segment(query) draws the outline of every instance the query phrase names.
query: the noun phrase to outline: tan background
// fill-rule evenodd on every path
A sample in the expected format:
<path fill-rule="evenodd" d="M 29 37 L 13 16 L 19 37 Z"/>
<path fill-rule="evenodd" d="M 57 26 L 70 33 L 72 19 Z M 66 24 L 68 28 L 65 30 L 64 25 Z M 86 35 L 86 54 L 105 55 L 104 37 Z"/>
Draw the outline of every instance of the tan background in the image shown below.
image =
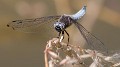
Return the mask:
<path fill-rule="evenodd" d="M 40 33 L 32 34 L 25 33 L 21 32 L 14 31 L 10 28 L 9 28 L 5 25 L 13 20 L 18 19 L 31 18 L 44 16 L 62 14 L 72 14 L 76 12 L 85 4 L 87 4 L 87 13 L 82 23 L 86 29 L 90 31 L 100 39 L 103 41 L 110 50 L 119 50 L 120 48 L 120 0 L 91 0 L 87 1 L 79 0 L 0 0 L 0 67 L 44 67 L 44 53 L 43 53 L 45 46 L 46 42 L 50 39 L 54 37 L 56 37 L 57 33 L 55 30 L 54 33 L 46 30 L 47 29 L 43 29 Z M 78 29 L 70 27 L 72 28 L 67 29 L 71 36 L 70 42 L 79 44 L 79 42 L 80 38 L 78 37 L 79 33 L 78 32 L 74 33 L 71 33 L 76 31 L 72 29 Z"/>

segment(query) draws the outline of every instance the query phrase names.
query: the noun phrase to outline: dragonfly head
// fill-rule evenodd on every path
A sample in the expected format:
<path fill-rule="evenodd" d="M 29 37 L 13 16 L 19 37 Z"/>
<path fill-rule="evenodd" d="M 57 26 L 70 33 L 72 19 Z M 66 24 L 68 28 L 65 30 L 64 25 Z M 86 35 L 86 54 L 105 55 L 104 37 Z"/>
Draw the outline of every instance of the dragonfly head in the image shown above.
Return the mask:
<path fill-rule="evenodd" d="M 59 32 L 64 31 L 65 27 L 65 24 L 61 22 L 57 22 L 54 24 L 54 28 L 57 29 L 55 30 Z"/>

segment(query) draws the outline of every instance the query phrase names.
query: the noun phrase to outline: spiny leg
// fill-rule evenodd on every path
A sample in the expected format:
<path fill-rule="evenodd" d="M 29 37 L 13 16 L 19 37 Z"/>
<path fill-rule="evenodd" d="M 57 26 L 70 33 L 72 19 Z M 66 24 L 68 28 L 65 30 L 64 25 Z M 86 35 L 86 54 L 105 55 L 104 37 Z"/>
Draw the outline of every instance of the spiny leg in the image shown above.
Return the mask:
<path fill-rule="evenodd" d="M 69 37 L 70 39 L 68 32 L 65 30 L 64 30 L 68 37 L 68 40 L 67 47 L 69 43 Z"/>
<path fill-rule="evenodd" d="M 62 31 L 62 34 L 64 40 L 64 31 Z"/>

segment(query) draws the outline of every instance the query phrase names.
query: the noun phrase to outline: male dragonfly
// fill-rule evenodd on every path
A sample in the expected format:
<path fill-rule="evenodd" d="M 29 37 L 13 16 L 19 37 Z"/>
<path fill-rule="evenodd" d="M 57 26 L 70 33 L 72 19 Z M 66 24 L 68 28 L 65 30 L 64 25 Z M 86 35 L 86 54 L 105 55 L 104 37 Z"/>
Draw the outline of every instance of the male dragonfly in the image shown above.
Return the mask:
<path fill-rule="evenodd" d="M 18 20 L 12 21 L 13 22 L 7 24 L 8 27 L 11 27 L 15 30 L 24 28 L 28 28 L 41 25 L 43 22 L 43 24 L 49 22 L 54 22 L 54 27 L 57 32 L 59 32 L 59 35 L 58 36 L 60 37 L 61 33 L 64 38 L 64 34 L 65 32 L 68 36 L 68 43 L 69 41 L 69 35 L 67 31 L 66 32 L 66 28 L 67 28 L 73 24 L 76 26 L 82 35 L 83 37 L 84 38 L 91 49 L 102 51 L 107 51 L 107 49 L 103 43 L 97 38 L 85 29 L 81 24 L 76 21 L 80 19 L 85 15 L 86 11 L 86 6 L 83 6 L 76 14 L 70 15 L 65 15 L 67 14 L 61 15 L 51 16 L 43 17 L 39 18 L 31 19 Z"/>

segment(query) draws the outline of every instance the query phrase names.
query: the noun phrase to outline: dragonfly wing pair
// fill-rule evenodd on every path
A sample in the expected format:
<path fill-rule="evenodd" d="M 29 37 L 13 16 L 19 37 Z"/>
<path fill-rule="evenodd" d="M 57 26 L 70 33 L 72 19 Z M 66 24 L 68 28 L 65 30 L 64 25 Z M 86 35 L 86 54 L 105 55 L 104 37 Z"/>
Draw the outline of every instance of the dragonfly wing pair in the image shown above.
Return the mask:
<path fill-rule="evenodd" d="M 75 21 L 74 22 L 75 26 L 77 27 L 80 32 L 87 43 L 91 49 L 96 50 L 97 50 L 106 54 L 108 53 L 108 50 L 104 44 L 95 36 L 86 30 L 82 25 Z"/>
<path fill-rule="evenodd" d="M 53 25 L 54 23 L 52 22 L 55 22 L 62 16 L 58 15 L 56 16 L 50 16 L 38 18 L 32 19 L 30 19 L 18 20 L 12 21 L 12 22 L 7 24 L 7 26 L 13 28 L 13 30 L 16 30 L 26 32 L 36 32 L 40 31 L 40 28 L 39 27 L 49 24 Z M 51 28 L 54 26 L 50 26 Z"/>

